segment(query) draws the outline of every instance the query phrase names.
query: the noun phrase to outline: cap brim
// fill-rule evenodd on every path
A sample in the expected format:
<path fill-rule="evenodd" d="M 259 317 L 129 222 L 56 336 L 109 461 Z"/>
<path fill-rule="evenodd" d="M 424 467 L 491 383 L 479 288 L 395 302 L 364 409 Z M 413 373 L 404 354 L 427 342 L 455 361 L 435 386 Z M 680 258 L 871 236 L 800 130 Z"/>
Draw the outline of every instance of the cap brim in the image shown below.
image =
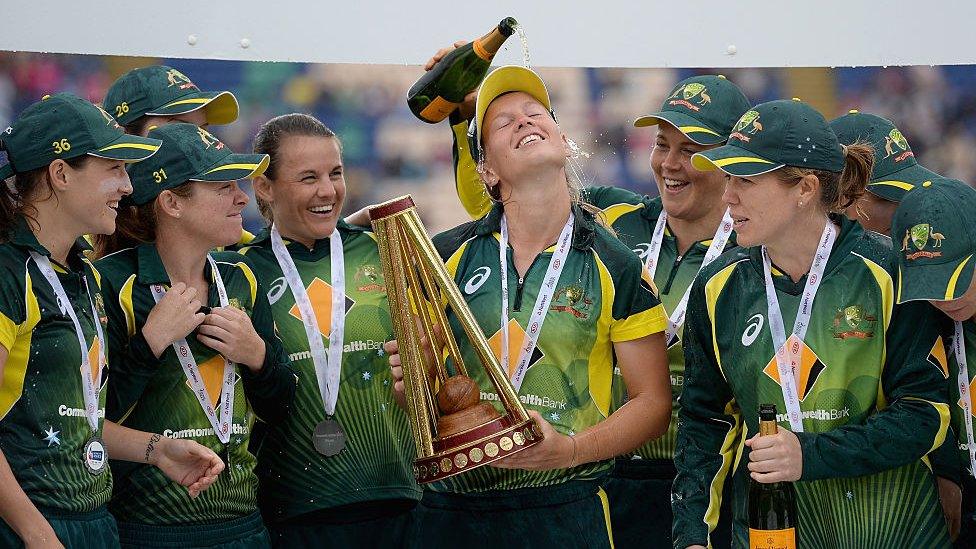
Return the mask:
<path fill-rule="evenodd" d="M 740 177 L 753 177 L 782 168 L 785 164 L 775 162 L 758 156 L 754 153 L 738 146 L 730 145 L 726 145 L 709 150 L 700 152 L 693 155 L 691 160 L 694 167 L 701 171 L 710 171 L 718 169 L 730 175 Z"/>
<path fill-rule="evenodd" d="M 222 125 L 234 122 L 239 117 L 239 105 L 234 94 L 228 91 L 221 92 L 194 92 L 145 114 L 149 116 L 171 116 L 188 113 L 201 109 L 205 109 L 207 123 L 211 125 Z"/>
<path fill-rule="evenodd" d="M 971 254 L 961 260 L 937 264 L 907 264 L 904 258 L 899 258 L 897 292 L 897 303 L 919 300 L 951 300 L 961 298 L 970 287 L 976 265 L 976 258 Z"/>
<path fill-rule="evenodd" d="M 208 168 L 195 176 L 188 178 L 192 181 L 216 182 L 231 181 L 249 178 L 262 174 L 267 169 L 270 159 L 269 155 L 259 154 L 230 154 L 214 165 Z"/>
<path fill-rule="evenodd" d="M 885 199 L 895 202 L 900 202 L 906 193 L 926 181 L 931 181 L 943 178 L 938 174 L 931 171 L 918 164 L 914 164 L 880 178 L 872 179 L 866 188 L 871 193 Z"/>
<path fill-rule="evenodd" d="M 728 137 L 702 125 L 701 121 L 697 120 L 689 115 L 678 112 L 657 112 L 638 118 L 634 122 L 634 127 L 645 127 L 657 125 L 661 122 L 666 122 L 673 126 L 684 135 L 697 144 L 709 146 L 724 143 Z"/>
<path fill-rule="evenodd" d="M 482 83 L 477 94 L 476 107 L 477 142 L 481 143 L 481 137 L 484 115 L 492 101 L 501 95 L 511 92 L 525 92 L 541 103 L 546 109 L 551 111 L 551 102 L 545 84 L 535 72 L 527 68 L 515 65 L 501 66 L 489 74 Z"/>
<path fill-rule="evenodd" d="M 131 163 L 142 161 L 150 157 L 158 151 L 162 143 L 160 140 L 125 134 L 121 134 L 119 138 L 105 146 L 95 150 L 88 152 L 89 155 L 104 158 L 115 160 L 119 160 Z"/>

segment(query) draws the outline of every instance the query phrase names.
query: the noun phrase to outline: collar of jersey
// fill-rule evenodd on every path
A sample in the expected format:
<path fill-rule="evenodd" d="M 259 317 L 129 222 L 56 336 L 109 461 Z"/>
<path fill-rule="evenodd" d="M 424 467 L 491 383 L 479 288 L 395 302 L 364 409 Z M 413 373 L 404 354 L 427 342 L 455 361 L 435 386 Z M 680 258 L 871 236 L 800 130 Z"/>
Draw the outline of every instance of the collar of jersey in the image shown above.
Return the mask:
<path fill-rule="evenodd" d="M 329 255 L 330 251 L 330 247 L 329 238 L 318 239 L 314 244 L 313 250 L 309 250 L 305 246 L 283 238 L 283 240 L 290 252 L 294 255 L 302 258 L 317 259 Z M 270 249 L 270 227 L 264 227 L 246 246 L 258 246 L 265 247 Z M 370 228 L 363 227 L 349 224 L 344 219 L 340 219 L 337 224 L 337 230 L 341 229 L 342 232 L 361 233 L 369 232 Z"/>
<path fill-rule="evenodd" d="M 21 217 L 15 222 L 14 226 L 11 230 L 10 241 L 12 245 L 50 257 L 50 253 L 37 239 L 33 231 L 31 231 L 25 218 Z M 69 262 L 73 270 L 78 270 L 81 266 L 81 261 L 85 259 L 84 252 L 92 249 L 88 242 L 82 237 L 77 239 L 68 254 Z M 63 271 L 69 270 L 52 258 L 51 259 L 52 263 Z M 72 259 L 78 259 L 77 265 Z"/>
<path fill-rule="evenodd" d="M 859 224 L 850 220 L 844 215 L 831 214 L 829 218 L 840 225 L 840 230 L 824 271 L 824 276 L 829 275 L 846 256 L 859 240 L 864 231 Z M 795 282 L 788 276 L 778 271 L 775 265 L 773 265 L 773 282 L 777 289 L 798 297 L 802 293 L 806 283 L 807 275 L 802 276 L 799 281 Z M 749 249 L 750 261 L 760 277 L 763 277 L 763 260 L 760 246 L 754 246 Z"/>
<path fill-rule="evenodd" d="M 645 197 L 643 209 L 641 211 L 641 215 L 649 224 L 652 230 L 663 210 L 663 205 L 660 197 L 650 198 Z M 690 250 L 697 250 L 704 254 L 707 250 L 711 243 L 712 239 L 699 240 L 688 249 Z M 666 225 L 665 230 L 665 238 L 676 250 L 677 246 L 676 239 L 671 231 L 670 227 Z M 736 246 L 736 236 L 734 230 L 730 236 L 724 250 L 728 250 Z M 689 255 L 686 252 L 685 256 Z"/>
<path fill-rule="evenodd" d="M 171 282 L 159 255 L 156 247 L 154 243 L 145 243 L 136 247 L 137 257 L 137 279 L 139 283 L 144 285 L 159 284 L 169 286 Z M 204 267 L 205 270 L 204 275 L 205 280 L 211 280 L 212 275 L 209 262 L 205 262 Z"/>
<path fill-rule="evenodd" d="M 571 207 L 575 217 L 572 241 L 572 247 L 581 250 L 587 250 L 593 246 L 596 223 L 593 215 L 575 204 Z M 502 204 L 496 202 L 488 213 L 477 222 L 476 233 L 481 236 L 490 235 L 500 232 L 503 209 Z"/>

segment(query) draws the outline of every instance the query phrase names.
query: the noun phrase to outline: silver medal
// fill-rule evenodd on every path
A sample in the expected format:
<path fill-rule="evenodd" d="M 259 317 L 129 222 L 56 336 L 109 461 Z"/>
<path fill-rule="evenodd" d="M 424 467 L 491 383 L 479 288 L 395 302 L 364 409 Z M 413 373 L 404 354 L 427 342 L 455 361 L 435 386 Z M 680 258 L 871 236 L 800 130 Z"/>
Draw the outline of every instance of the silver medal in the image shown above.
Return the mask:
<path fill-rule="evenodd" d="M 108 463 L 108 455 L 103 442 L 99 437 L 95 436 L 88 440 L 84 447 L 83 454 L 84 462 L 88 471 L 94 475 L 99 475 L 105 471 Z"/>
<path fill-rule="evenodd" d="M 331 418 L 327 418 L 318 424 L 315 428 L 313 434 L 313 445 L 318 452 L 328 457 L 334 456 L 338 454 L 345 448 L 346 442 L 346 435 L 342 427 L 339 422 Z"/>

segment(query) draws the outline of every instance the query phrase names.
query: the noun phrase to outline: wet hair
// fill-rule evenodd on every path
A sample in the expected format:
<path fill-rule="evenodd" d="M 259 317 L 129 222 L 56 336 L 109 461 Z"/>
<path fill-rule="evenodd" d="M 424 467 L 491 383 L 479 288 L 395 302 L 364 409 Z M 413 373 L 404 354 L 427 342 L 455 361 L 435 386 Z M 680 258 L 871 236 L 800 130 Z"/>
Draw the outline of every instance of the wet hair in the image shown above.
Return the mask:
<path fill-rule="evenodd" d="M 262 125 L 252 140 L 252 151 L 257 154 L 267 154 L 270 158 L 269 164 L 264 174 L 269 180 L 273 180 L 277 177 L 277 173 L 281 159 L 280 151 L 281 145 L 285 138 L 292 136 L 303 137 L 319 137 L 336 139 L 341 151 L 341 144 L 335 132 L 313 116 L 302 113 L 292 113 L 272 118 Z M 257 196 L 256 201 L 260 213 L 269 223 L 273 221 L 271 205 Z"/>
<path fill-rule="evenodd" d="M 95 258 L 100 258 L 120 250 L 156 241 L 158 221 L 156 207 L 156 199 L 141 205 L 135 205 L 124 198 L 120 205 L 116 225 L 116 231 L 110 235 L 94 235 Z M 182 198 L 191 198 L 193 191 L 193 182 L 187 182 L 179 186 L 167 190 Z"/>
<path fill-rule="evenodd" d="M 863 195 L 870 180 L 874 164 L 874 149 L 870 144 L 860 141 L 843 147 L 844 159 L 844 166 L 841 172 L 835 172 L 790 166 L 785 167 L 777 171 L 780 179 L 785 182 L 795 182 L 807 175 L 814 175 L 820 180 L 821 196 L 821 204 L 828 213 L 841 213 L 860 199 Z"/>
<path fill-rule="evenodd" d="M 11 231 L 20 218 L 25 218 L 30 222 L 36 224 L 36 209 L 33 204 L 53 197 L 57 199 L 54 189 L 48 176 L 50 164 L 26 172 L 18 173 L 5 181 L 0 181 L 0 224 L 0 240 L 7 241 Z M 88 155 L 81 155 L 63 160 L 74 170 L 83 169 L 92 157 Z"/>

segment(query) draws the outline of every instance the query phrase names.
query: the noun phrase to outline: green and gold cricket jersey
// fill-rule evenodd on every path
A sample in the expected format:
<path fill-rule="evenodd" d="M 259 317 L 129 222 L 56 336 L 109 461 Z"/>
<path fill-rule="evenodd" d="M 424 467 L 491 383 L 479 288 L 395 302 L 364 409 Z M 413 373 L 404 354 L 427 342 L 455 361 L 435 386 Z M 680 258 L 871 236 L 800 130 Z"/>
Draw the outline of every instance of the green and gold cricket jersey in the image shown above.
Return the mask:
<path fill-rule="evenodd" d="M 69 252 L 67 267 L 51 262 L 71 304 L 62 304 L 30 255 L 32 251 L 47 256 L 47 252 L 22 220 L 12 231 L 8 241 L 0 246 L 0 270 L 3 282 L 0 286 L 0 343 L 8 352 L 0 388 L 0 447 L 20 486 L 35 505 L 61 511 L 89 512 L 106 503 L 111 495 L 112 477 L 106 466 L 100 475 L 89 474 L 83 458 L 84 445 L 94 435 L 86 417 L 81 374 L 81 351 L 75 327 L 65 307 L 73 307 L 86 338 L 91 364 L 98 364 L 98 339 L 84 277 L 101 316 L 102 312 L 100 287 L 103 280 L 99 273 L 82 255 L 83 240 Z M 104 416 L 105 390 L 99 393 L 99 437 Z"/>
<path fill-rule="evenodd" d="M 797 383 L 804 433 L 797 433 L 802 448 L 802 478 L 796 484 L 800 543 L 804 548 L 861 547 L 934 547 L 948 545 L 945 522 L 926 455 L 942 444 L 949 419 L 944 373 L 929 357 L 937 339 L 931 308 L 923 302 L 895 306 L 891 241 L 843 218 L 839 235 L 827 263 L 801 350 Z M 741 443 L 758 432 L 758 405 L 765 403 L 777 404 L 781 428 L 789 428 L 770 331 L 760 247 L 730 250 L 703 271 L 693 286 L 685 329 L 686 376 L 681 401 L 675 462 L 678 470 L 672 496 L 675 548 L 706 543 L 717 521 L 723 482 L 732 473 L 732 504 L 736 544 L 747 547 L 748 449 Z M 785 326 L 793 325 L 806 277 L 796 283 L 774 269 L 774 280 Z"/>
<path fill-rule="evenodd" d="M 278 333 L 291 360 L 305 382 L 298 387 L 295 409 L 284 421 L 269 424 L 259 450 L 260 504 L 266 520 L 275 522 L 318 510 L 360 502 L 388 499 L 419 499 L 421 493 L 411 472 L 415 453 L 407 416 L 394 401 L 389 363 L 381 345 L 394 337 L 384 279 L 376 242 L 371 232 L 340 222 L 337 229 L 343 239 L 346 303 L 344 345 L 338 399 L 334 416 L 346 432 L 346 449 L 331 458 L 318 453 L 312 444 L 314 427 L 325 419 L 325 411 L 301 314 L 271 247 L 270 231 L 263 231 L 243 250 L 260 280 L 268 282 L 270 301 Z M 325 345 L 328 349 L 332 303 L 330 249 L 329 238 L 317 241 L 311 250 L 297 242 L 285 242 L 305 286 Z"/>
<path fill-rule="evenodd" d="M 526 408 L 538 411 L 554 428 L 565 434 L 577 433 L 605 419 L 611 412 L 611 389 L 614 343 L 638 339 L 664 330 L 667 319 L 638 258 L 580 208 L 574 207 L 575 221 L 571 246 L 519 395 Z M 486 216 L 435 236 L 434 242 L 472 312 L 497 355 L 501 348 L 501 288 L 499 258 L 501 206 L 497 204 Z M 431 487 L 438 491 L 471 492 L 551 485 L 577 479 L 591 479 L 607 473 L 613 464 L 608 460 L 565 470 L 538 472 L 482 467 L 446 480 Z M 537 256 L 521 280 L 508 250 L 508 268 L 511 296 L 508 327 L 511 349 L 519 349 L 554 247 Z M 482 388 L 481 399 L 497 403 L 498 397 L 483 371 L 476 366 L 469 371 Z M 470 364 L 480 364 L 454 316 L 450 317 L 454 333 L 458 335 L 463 359 Z M 517 359 L 511 359 L 510 368 L 516 368 Z"/>
<path fill-rule="evenodd" d="M 181 525 L 238 518 L 255 512 L 258 480 L 254 471 L 256 460 L 247 448 L 255 415 L 267 421 L 280 421 L 287 415 L 295 393 L 296 379 L 275 333 L 265 290 L 245 258 L 236 252 L 212 253 L 225 286 L 230 306 L 239 307 L 248 314 L 257 333 L 264 339 L 266 356 L 262 370 L 255 375 L 248 367 L 237 364 L 230 440 L 226 447 L 219 439 L 190 386 L 172 346 L 167 347 L 160 359 L 153 355 L 141 331 L 155 303 L 150 287 L 156 283 L 168 288 L 170 281 L 154 244 L 145 244 L 104 257 L 96 263 L 103 275 L 109 323 L 109 352 L 116 365 L 108 382 L 107 417 L 129 428 L 161 434 L 170 438 L 196 440 L 224 457 L 227 468 L 210 488 L 191 500 L 185 488 L 168 479 L 158 468 L 145 464 L 113 462 L 118 482 L 109 508 L 119 521 L 157 525 Z M 223 357 L 197 340 L 193 332 L 186 338 L 214 409 L 220 397 L 224 365 Z M 215 284 L 211 283 L 206 303 L 213 308 L 221 306 Z M 213 279 L 208 263 L 205 269 L 206 280 Z"/>
<path fill-rule="evenodd" d="M 627 190 L 613 187 L 593 187 L 586 190 L 586 201 L 602 210 L 607 222 L 614 230 L 618 238 L 629 247 L 646 263 L 655 226 L 663 210 L 661 199 L 641 196 Z M 707 240 L 696 242 L 682 255 L 678 254 L 677 239 L 666 226 L 654 280 L 661 300 L 668 314 L 675 310 L 684 293 L 694 280 L 701 266 L 711 241 Z M 636 450 L 633 454 L 648 459 L 673 459 L 677 427 L 678 401 L 684 379 L 684 355 L 679 332 L 679 337 L 669 342 L 668 355 L 672 395 L 672 419 L 667 433 L 662 437 L 649 441 Z M 618 368 L 614 368 L 613 403 L 615 410 L 626 402 L 627 392 Z M 725 249 L 735 247 L 734 233 Z"/>

